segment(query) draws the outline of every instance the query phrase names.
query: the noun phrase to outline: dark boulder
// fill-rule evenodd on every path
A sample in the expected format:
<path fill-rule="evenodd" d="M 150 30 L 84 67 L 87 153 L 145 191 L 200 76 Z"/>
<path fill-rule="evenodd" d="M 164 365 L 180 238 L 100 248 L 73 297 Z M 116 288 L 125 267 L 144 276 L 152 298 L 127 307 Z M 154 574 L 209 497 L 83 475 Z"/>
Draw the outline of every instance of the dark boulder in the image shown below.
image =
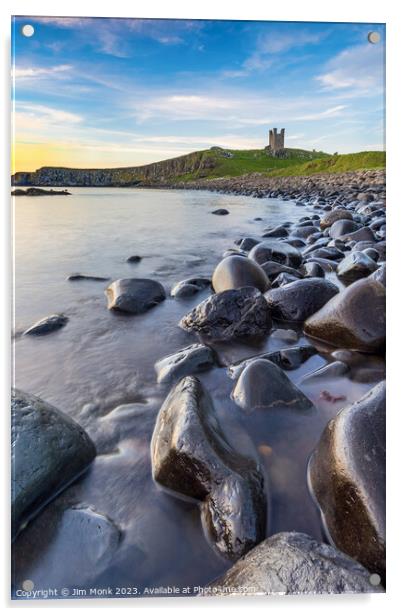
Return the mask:
<path fill-rule="evenodd" d="M 263 234 L 262 235 L 263 238 L 278 238 L 287 237 L 289 233 L 288 232 L 287 228 L 283 226 L 275 226 L 277 227 L 265 229 Z"/>
<path fill-rule="evenodd" d="M 212 214 L 221 216 L 228 215 L 229 213 L 229 211 L 227 209 L 223 208 L 219 208 L 211 212 Z"/>
<path fill-rule="evenodd" d="M 327 343 L 333 346 L 370 353 L 383 352 L 385 343 L 385 288 L 380 282 L 367 278 L 355 282 L 334 297 L 317 312 L 308 319 L 304 326 L 304 331 L 308 336 Z"/>
<path fill-rule="evenodd" d="M 139 314 L 144 312 L 160 303 L 166 298 L 166 294 L 162 285 L 158 282 L 150 279 L 129 278 L 127 279 L 120 279 L 110 284 L 105 291 L 108 303 L 108 309 L 134 314 Z"/>
<path fill-rule="evenodd" d="M 350 283 L 362 278 L 366 277 L 375 271 L 378 267 L 376 262 L 374 261 L 367 255 L 362 252 L 354 251 L 347 256 L 338 264 L 337 271 L 338 278 L 345 283 Z"/>
<path fill-rule="evenodd" d="M 335 209 L 327 213 L 321 218 L 320 225 L 321 228 L 324 229 L 331 227 L 333 223 L 339 220 L 352 220 L 353 218 L 351 212 L 345 209 L 338 208 L 340 209 Z"/>
<path fill-rule="evenodd" d="M 254 411 L 289 408 L 295 410 L 306 410 L 312 408 L 312 403 L 290 380 L 285 373 L 277 364 L 265 359 L 256 359 L 246 365 L 242 371 L 236 384 L 232 392 L 231 396 L 238 406 L 249 413 Z"/>
<path fill-rule="evenodd" d="M 385 568 L 385 401 L 386 390 L 384 381 L 376 386 L 358 401 L 342 410 L 327 426 L 309 464 L 309 480 L 315 498 L 320 508 L 325 521 L 325 525 L 332 540 L 337 547 L 360 562 L 372 572 L 378 573 L 384 582 Z"/>
<path fill-rule="evenodd" d="M 274 288 L 282 287 L 296 281 L 300 279 L 299 277 L 292 274 L 290 274 L 286 272 L 282 272 L 274 279 L 271 285 L 273 289 Z"/>
<path fill-rule="evenodd" d="M 157 379 L 158 383 L 170 382 L 195 373 L 204 371 L 210 368 L 214 365 L 214 353 L 208 346 L 201 344 L 194 344 L 161 359 L 155 365 L 155 370 L 157 374 Z"/>
<path fill-rule="evenodd" d="M 126 262 L 131 263 L 137 263 L 141 261 L 142 259 L 142 257 L 138 255 L 130 255 L 126 260 Z"/>
<path fill-rule="evenodd" d="M 362 565 L 330 545 L 319 542 L 306 534 L 295 532 L 281 532 L 266 539 L 237 562 L 219 578 L 214 580 L 202 591 L 201 595 L 269 595 L 332 594 L 384 592 L 383 587 L 370 584 L 370 573 Z"/>
<path fill-rule="evenodd" d="M 247 252 L 251 250 L 254 246 L 261 242 L 260 241 L 251 237 L 244 237 L 246 238 L 242 238 L 238 245 L 240 249 Z"/>
<path fill-rule="evenodd" d="M 70 274 L 67 278 L 68 281 L 80 281 L 84 280 L 93 281 L 106 281 L 110 279 L 108 277 L 104 277 L 89 275 L 82 274 L 78 273 Z"/>
<path fill-rule="evenodd" d="M 277 240 L 267 240 L 257 245 L 250 251 L 249 256 L 252 260 L 260 264 L 270 261 L 275 261 L 282 264 L 295 268 L 299 267 L 302 261 L 302 257 L 298 249 L 285 242 L 281 242 Z"/>
<path fill-rule="evenodd" d="M 229 341 L 235 339 L 257 339 L 265 337 L 270 331 L 272 323 L 268 306 L 264 297 L 257 289 L 249 287 L 230 290 L 210 296 L 182 318 L 179 324 L 182 329 L 194 332 L 216 341 Z"/>
<path fill-rule="evenodd" d="M 375 237 L 373 233 L 369 227 L 363 227 L 355 231 L 339 236 L 339 240 L 340 239 L 345 242 L 350 241 L 357 241 L 355 242 L 364 241 L 375 241 Z"/>
<path fill-rule="evenodd" d="M 265 294 L 265 296 L 273 318 L 286 321 L 292 321 L 303 322 L 321 308 L 333 297 L 339 292 L 338 287 L 324 278 L 306 278 L 304 279 L 295 281 L 277 289 L 272 289 Z"/>
<path fill-rule="evenodd" d="M 191 376 L 183 379 L 171 390 L 159 412 L 151 443 L 152 470 L 155 481 L 168 489 L 200 502 L 201 516 L 209 538 L 221 554 L 232 559 L 237 559 L 246 553 L 265 537 L 266 507 L 263 476 L 257 463 L 253 459 L 240 455 L 228 442 L 218 421 L 211 399 L 196 377 Z"/>
<path fill-rule="evenodd" d="M 385 288 L 386 286 L 386 265 L 384 262 L 378 269 L 369 276 L 370 279 L 380 282 Z"/>
<path fill-rule="evenodd" d="M 24 335 L 28 335 L 39 336 L 48 334 L 58 330 L 66 325 L 68 321 L 68 317 L 62 314 L 53 314 L 42 319 L 38 321 L 33 325 L 24 331 Z"/>
<path fill-rule="evenodd" d="M 69 417 L 41 399 L 16 389 L 12 391 L 11 414 L 12 438 L 11 456 L 12 482 L 11 493 L 13 537 L 21 530 L 37 512 L 81 474 L 85 471 L 96 455 L 95 447 L 85 431 Z"/>
<path fill-rule="evenodd" d="M 240 256 L 229 256 L 222 260 L 215 269 L 212 279 L 212 284 L 213 288 L 216 293 L 231 289 L 238 289 L 242 287 L 254 287 L 263 292 L 267 291 L 270 287 L 270 283 L 263 269 L 255 262 L 250 259 Z"/>
<path fill-rule="evenodd" d="M 329 236 L 333 239 L 337 239 L 341 237 L 356 231 L 362 226 L 352 220 L 338 220 L 330 227 L 329 232 Z"/>
<path fill-rule="evenodd" d="M 308 226 L 303 226 L 296 228 L 292 229 L 291 237 L 306 239 L 313 234 L 317 233 L 317 227 L 310 225 Z"/>
<path fill-rule="evenodd" d="M 325 278 L 325 271 L 319 263 L 315 262 L 306 262 L 301 266 L 300 271 L 302 275 L 306 278 Z"/>
<path fill-rule="evenodd" d="M 268 261 L 260 265 L 266 275 L 271 281 L 275 279 L 279 274 L 284 273 L 290 274 L 296 278 L 301 278 L 302 274 L 297 270 L 293 268 L 287 266 L 274 261 Z"/>
<path fill-rule="evenodd" d="M 193 278 L 189 278 L 179 282 L 173 287 L 171 291 L 171 296 L 178 298 L 176 299 L 190 297 L 211 285 L 211 280 L 208 278 L 198 277 Z"/>

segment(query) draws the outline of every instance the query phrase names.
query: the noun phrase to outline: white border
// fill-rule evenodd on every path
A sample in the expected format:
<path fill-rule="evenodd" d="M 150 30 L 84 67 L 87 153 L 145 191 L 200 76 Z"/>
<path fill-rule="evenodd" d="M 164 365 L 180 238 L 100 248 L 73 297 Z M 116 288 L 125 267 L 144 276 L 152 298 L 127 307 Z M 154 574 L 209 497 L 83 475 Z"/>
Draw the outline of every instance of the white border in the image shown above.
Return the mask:
<path fill-rule="evenodd" d="M 308 0 L 273 2 L 267 0 L 249 0 L 241 4 L 233 0 L 205 0 L 193 4 L 185 0 L 148 0 L 144 3 L 116 0 L 108 4 L 86 0 L 52 1 L 46 0 L 4 0 L 1 7 L 2 57 L 3 112 L 2 116 L 3 136 L 9 135 L 9 74 L 10 18 L 11 14 L 26 15 L 148 17 L 216 19 L 251 19 L 291 21 L 387 22 L 387 159 L 388 229 L 388 402 L 387 419 L 388 557 L 387 595 L 316 597 L 276 597 L 248 599 L 159 599 L 67 601 L 9 602 L 8 499 L 3 497 L 8 494 L 8 453 L 3 453 L 2 470 L 3 533 L 0 584 L 4 607 L 18 610 L 69 609 L 90 611 L 124 609 L 148 611 L 157 607 L 166 612 L 188 610 L 199 612 L 228 610 L 232 613 L 242 613 L 246 607 L 265 614 L 270 608 L 283 613 L 293 611 L 302 616 L 318 611 L 326 615 L 364 611 L 365 616 L 374 616 L 397 605 L 401 564 L 401 482 L 400 478 L 401 458 L 401 368 L 400 324 L 398 317 L 401 310 L 401 257 L 398 253 L 402 247 L 400 231 L 402 227 L 401 102 L 401 12 L 395 0 L 360 1 L 342 0 L 331 2 Z M 10 354 L 10 266 L 11 262 L 9 196 L 9 164 L 2 164 L 4 196 L 1 212 L 1 260 L 3 268 L 0 323 L 2 336 L 3 368 L 0 372 L 2 399 L 1 411 L 3 419 L 3 452 L 8 452 L 8 405 Z M 5 148 L 4 161 L 9 161 L 9 141 L 3 137 Z"/>

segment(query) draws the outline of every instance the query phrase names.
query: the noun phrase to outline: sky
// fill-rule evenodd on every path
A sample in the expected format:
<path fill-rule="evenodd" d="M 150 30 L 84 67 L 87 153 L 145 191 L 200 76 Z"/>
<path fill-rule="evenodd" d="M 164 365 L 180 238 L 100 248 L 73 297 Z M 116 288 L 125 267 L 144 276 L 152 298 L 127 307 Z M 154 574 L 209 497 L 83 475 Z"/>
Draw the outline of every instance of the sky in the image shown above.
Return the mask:
<path fill-rule="evenodd" d="M 384 94 L 385 26 L 379 24 L 284 22 L 157 20 L 99 18 L 16 17 L 13 22 L 12 44 L 13 120 L 13 168 L 18 171 L 32 171 L 42 166 L 93 167 L 135 166 L 215 146 L 239 149 L 255 149 L 267 146 L 269 128 L 286 128 L 285 146 L 342 153 L 384 149 Z M 378 44 L 369 43 L 367 36 L 370 31 L 380 32 L 381 40 Z M 30 23 L 36 31 L 30 38 L 23 36 L 21 27 Z"/>

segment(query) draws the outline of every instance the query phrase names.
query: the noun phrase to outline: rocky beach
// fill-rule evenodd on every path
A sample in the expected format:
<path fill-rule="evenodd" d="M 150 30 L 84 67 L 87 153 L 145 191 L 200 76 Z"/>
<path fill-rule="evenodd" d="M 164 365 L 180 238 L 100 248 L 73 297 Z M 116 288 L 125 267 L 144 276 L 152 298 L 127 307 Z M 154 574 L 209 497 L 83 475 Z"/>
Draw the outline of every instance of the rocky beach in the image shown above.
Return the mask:
<path fill-rule="evenodd" d="M 202 209 L 195 220 L 186 204 L 171 210 L 171 227 L 164 230 L 156 209 L 149 214 L 160 233 L 138 248 L 136 238 L 149 232 L 144 221 L 130 231 L 132 243 L 120 241 L 118 227 L 108 236 L 91 228 L 91 243 L 83 249 L 89 270 L 65 271 L 48 314 L 19 313 L 18 291 L 15 342 L 17 363 L 16 386 L 13 396 L 13 592 L 16 597 L 25 579 L 62 586 L 136 588 L 127 595 L 141 595 L 151 585 L 160 587 L 160 596 L 169 584 L 192 588 L 187 594 L 282 594 L 383 592 L 385 587 L 385 334 L 386 226 L 385 173 L 382 169 L 347 173 L 268 178 L 260 174 L 171 184 L 167 190 L 125 189 L 121 228 L 137 215 L 128 202 L 132 190 L 138 200 L 150 198 L 168 205 L 172 199 L 201 199 Z M 100 268 L 90 249 L 112 243 L 115 261 L 104 259 Z M 191 255 L 174 236 L 175 226 L 191 234 Z M 75 188 L 61 211 L 66 225 Z M 71 367 L 80 354 L 83 358 L 77 369 Z M 71 265 L 73 247 L 64 259 Z M 42 276 L 37 264 L 33 276 Z M 61 557 L 65 569 L 54 563 Z"/>

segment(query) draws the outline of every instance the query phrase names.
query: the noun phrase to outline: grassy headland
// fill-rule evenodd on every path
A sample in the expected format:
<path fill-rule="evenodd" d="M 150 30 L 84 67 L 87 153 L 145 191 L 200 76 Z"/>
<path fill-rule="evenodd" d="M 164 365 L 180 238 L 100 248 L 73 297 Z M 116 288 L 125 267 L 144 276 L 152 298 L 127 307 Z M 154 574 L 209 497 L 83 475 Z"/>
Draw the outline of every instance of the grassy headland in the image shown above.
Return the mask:
<path fill-rule="evenodd" d="M 268 177 L 280 177 L 307 176 L 324 173 L 342 173 L 352 171 L 385 168 L 385 152 L 373 151 L 331 156 L 323 152 L 287 148 L 277 157 L 270 155 L 265 149 L 255 150 L 233 150 L 213 147 L 209 149 L 190 153 L 179 157 L 161 161 L 144 166 L 106 169 L 77 169 L 58 167 L 43 167 L 34 172 L 17 172 L 12 179 L 13 185 L 18 186 L 166 186 L 182 183 L 221 178 L 233 178 L 255 173 Z"/>

